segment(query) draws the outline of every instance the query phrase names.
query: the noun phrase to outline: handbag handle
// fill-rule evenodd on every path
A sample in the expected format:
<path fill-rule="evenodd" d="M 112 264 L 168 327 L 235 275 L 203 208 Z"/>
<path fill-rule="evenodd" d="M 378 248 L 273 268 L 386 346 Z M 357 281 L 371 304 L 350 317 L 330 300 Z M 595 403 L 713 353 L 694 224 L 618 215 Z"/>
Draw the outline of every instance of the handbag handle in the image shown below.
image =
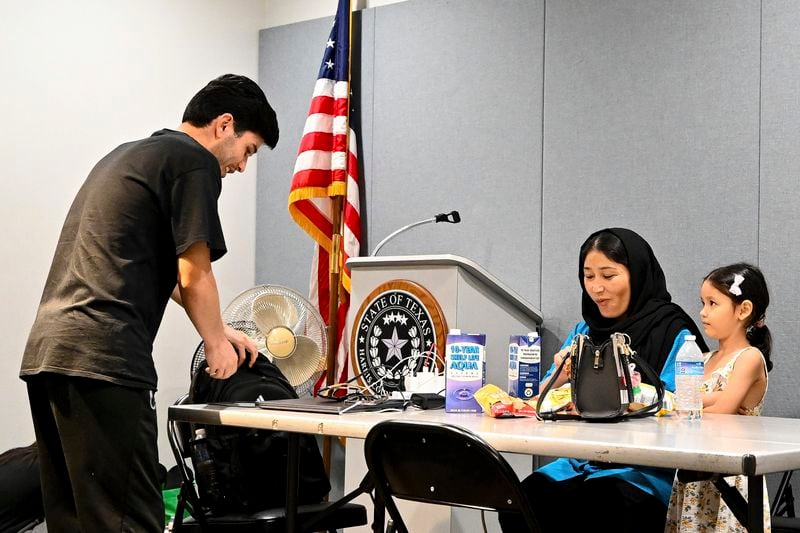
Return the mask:
<path fill-rule="evenodd" d="M 665 393 L 664 385 L 659 376 L 658 377 L 651 366 L 637 356 L 636 352 L 632 352 L 629 356 L 629 360 L 645 373 L 647 377 L 656 390 L 657 396 L 656 400 L 652 403 L 648 405 L 633 411 L 629 411 L 625 416 L 630 417 L 641 417 L 649 415 L 659 411 L 662 405 Z"/>
<path fill-rule="evenodd" d="M 536 407 L 536 418 L 539 420 L 579 420 L 582 418 L 578 415 L 564 414 L 559 414 L 559 410 L 563 410 L 566 406 L 556 411 L 551 411 L 544 413 L 541 412 L 541 406 L 547 394 L 552 388 L 556 376 L 560 375 L 560 374 L 568 360 L 572 359 L 576 348 L 575 342 L 577 338 L 577 336 L 573 338 L 573 340 L 569 354 L 562 359 L 562 361 L 543 391 L 540 392 Z"/>
<path fill-rule="evenodd" d="M 638 357 L 637 352 L 632 349 L 630 345 L 630 337 L 626 334 L 618 334 L 616 333 L 611 335 L 615 345 L 615 349 L 623 352 L 624 356 L 644 373 L 656 390 L 657 396 L 656 401 L 648 405 L 638 409 L 626 412 L 623 416 L 630 417 L 641 417 L 653 414 L 661 409 L 665 393 L 664 390 L 664 385 L 660 378 L 646 361 Z M 625 367 L 625 373 L 628 380 L 631 379 Z"/>

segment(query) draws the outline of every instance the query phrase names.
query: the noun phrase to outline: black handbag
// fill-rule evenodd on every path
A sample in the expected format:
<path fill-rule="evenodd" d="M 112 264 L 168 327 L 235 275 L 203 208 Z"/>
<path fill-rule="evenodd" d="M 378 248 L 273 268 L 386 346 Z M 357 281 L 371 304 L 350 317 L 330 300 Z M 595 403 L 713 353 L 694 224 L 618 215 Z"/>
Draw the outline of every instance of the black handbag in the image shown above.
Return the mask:
<path fill-rule="evenodd" d="M 539 418 L 545 420 L 560 420 L 616 421 L 626 418 L 652 415 L 660 410 L 664 396 L 664 386 L 652 368 L 643 360 L 639 359 L 631 348 L 629 336 L 621 333 L 613 333 L 609 339 L 599 346 L 595 346 L 588 336 L 579 334 L 574 337 L 569 352 L 553 375 L 558 375 L 568 360 L 571 360 L 570 382 L 572 403 L 575 409 L 575 414 L 569 414 L 556 411 L 542 412 L 541 408 L 543 400 L 552 387 L 553 378 L 539 395 L 536 411 Z M 630 370 L 631 362 L 644 374 L 656 389 L 657 397 L 653 403 L 631 411 L 628 408 L 633 399 Z"/>

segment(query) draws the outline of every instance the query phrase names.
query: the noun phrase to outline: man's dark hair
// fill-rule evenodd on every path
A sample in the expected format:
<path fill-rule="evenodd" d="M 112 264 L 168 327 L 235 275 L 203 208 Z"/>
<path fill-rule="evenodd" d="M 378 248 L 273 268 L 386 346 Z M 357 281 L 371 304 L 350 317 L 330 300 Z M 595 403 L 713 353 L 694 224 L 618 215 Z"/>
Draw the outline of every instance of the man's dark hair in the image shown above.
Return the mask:
<path fill-rule="evenodd" d="M 262 89 L 253 81 L 245 76 L 230 74 L 225 74 L 211 81 L 193 97 L 186 107 L 182 120 L 196 127 L 204 127 L 221 114 L 230 113 L 234 118 L 234 131 L 238 136 L 249 130 L 259 135 L 270 148 L 274 148 L 279 139 L 279 129 L 275 112 L 270 105 Z"/>

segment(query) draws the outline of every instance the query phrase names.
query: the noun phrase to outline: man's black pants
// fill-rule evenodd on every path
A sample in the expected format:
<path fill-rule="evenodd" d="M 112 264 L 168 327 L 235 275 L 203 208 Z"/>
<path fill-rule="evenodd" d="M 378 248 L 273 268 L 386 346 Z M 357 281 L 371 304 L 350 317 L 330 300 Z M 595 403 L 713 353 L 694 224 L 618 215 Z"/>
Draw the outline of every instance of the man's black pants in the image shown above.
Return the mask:
<path fill-rule="evenodd" d="M 157 420 L 152 391 L 121 386 L 105 381 L 47 373 L 27 378 L 29 397 L 38 445 L 43 497 L 48 532 L 144 532 L 161 533 L 164 527 L 163 501 L 160 488 L 157 443 Z"/>

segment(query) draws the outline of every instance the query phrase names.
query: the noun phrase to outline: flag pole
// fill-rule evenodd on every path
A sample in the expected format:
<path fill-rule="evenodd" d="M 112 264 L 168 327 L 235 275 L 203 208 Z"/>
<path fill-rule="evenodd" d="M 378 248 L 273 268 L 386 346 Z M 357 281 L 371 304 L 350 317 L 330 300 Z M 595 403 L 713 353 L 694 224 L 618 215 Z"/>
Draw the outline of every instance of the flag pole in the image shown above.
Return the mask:
<path fill-rule="evenodd" d="M 340 227 L 342 207 L 342 196 L 336 196 L 332 199 L 332 216 L 333 230 L 331 251 L 329 257 L 329 309 L 328 313 L 329 321 L 327 333 L 328 343 L 328 350 L 326 362 L 326 385 L 330 386 L 336 382 L 336 363 L 338 348 L 338 297 L 341 274 L 339 266 L 339 261 L 341 241 L 341 232 Z M 323 462 L 326 472 L 330 476 L 332 460 L 332 440 L 330 436 L 325 436 L 323 440 Z"/>
<path fill-rule="evenodd" d="M 329 256 L 329 269 L 330 281 L 329 298 L 328 351 L 326 365 L 326 385 L 330 386 L 337 382 L 336 369 L 336 364 L 338 349 L 338 316 L 339 294 L 342 287 L 341 278 L 341 270 L 343 223 L 343 207 L 346 200 L 349 181 L 350 99 L 352 44 L 352 0 L 348 0 L 348 53 L 347 112 L 344 125 L 345 145 L 344 157 L 345 195 L 335 195 L 332 199 L 332 241 L 331 252 Z"/>
<path fill-rule="evenodd" d="M 339 290 L 341 282 L 341 270 L 340 266 L 341 248 L 341 217 L 343 202 L 343 196 L 336 196 L 331 199 L 332 203 L 332 224 L 333 230 L 331 251 L 329 257 L 329 276 L 328 329 L 327 333 L 328 341 L 328 350 L 326 362 L 326 386 L 333 385 L 336 381 L 336 363 L 338 348 L 338 318 Z"/>
<path fill-rule="evenodd" d="M 329 255 L 329 296 L 328 329 L 327 333 L 328 343 L 328 350 L 326 364 L 326 386 L 332 386 L 338 379 L 336 366 L 339 343 L 338 338 L 338 319 L 339 293 L 342 287 L 341 280 L 342 237 L 343 231 L 343 207 L 347 197 L 347 187 L 349 183 L 350 105 L 350 96 L 352 45 L 352 0 L 348 0 L 348 69 L 347 92 L 347 110 L 344 127 L 345 137 L 344 165 L 345 187 L 345 195 L 335 195 L 331 200 L 332 236 L 331 251 Z M 332 440 L 330 436 L 326 436 L 323 440 L 323 461 L 326 471 L 330 476 L 332 448 Z"/>

